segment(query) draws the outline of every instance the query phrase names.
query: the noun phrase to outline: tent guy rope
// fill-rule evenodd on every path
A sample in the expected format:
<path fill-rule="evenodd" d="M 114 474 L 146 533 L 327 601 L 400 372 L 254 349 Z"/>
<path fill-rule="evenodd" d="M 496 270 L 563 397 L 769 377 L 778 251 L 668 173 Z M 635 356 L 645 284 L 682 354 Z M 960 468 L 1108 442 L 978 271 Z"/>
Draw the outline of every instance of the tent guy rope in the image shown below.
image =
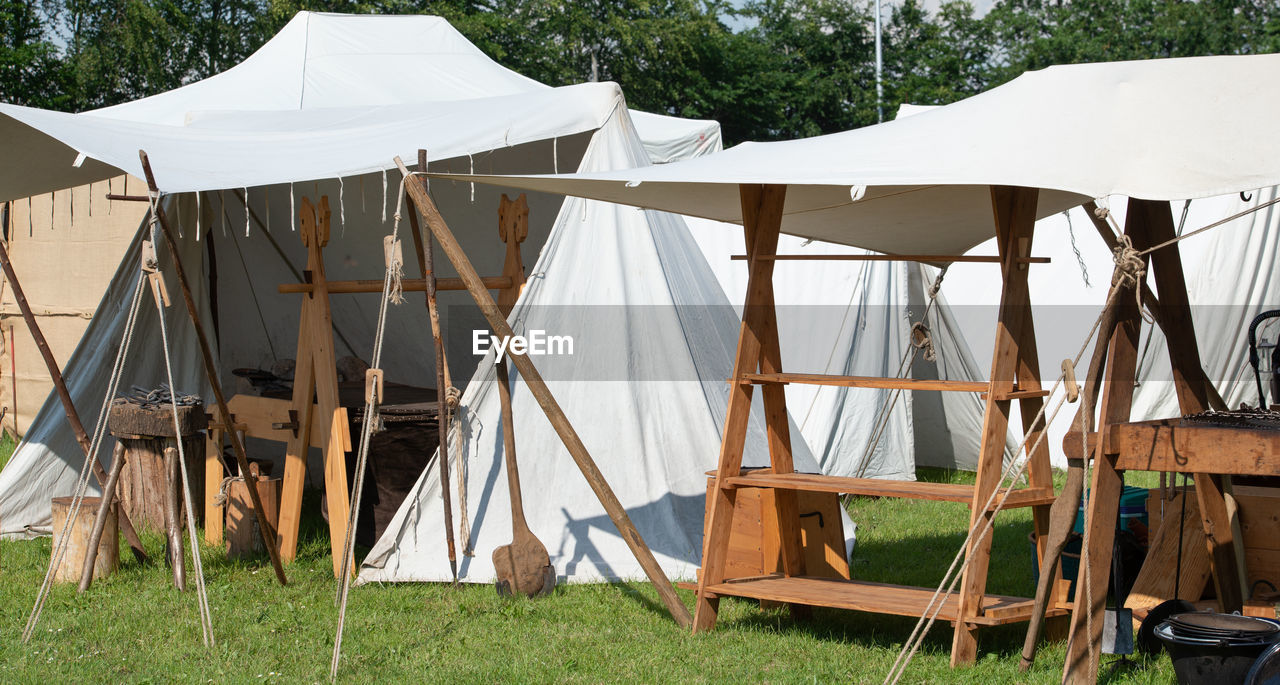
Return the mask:
<path fill-rule="evenodd" d="M 903 646 L 885 679 L 885 685 L 894 685 L 899 681 L 943 607 L 943 588 L 947 587 L 946 594 L 952 594 L 972 559 L 966 552 L 972 542 L 985 538 L 993 528 L 996 514 L 1003 509 L 1012 488 L 1006 488 L 1002 494 L 998 486 L 987 499 L 984 509 L 992 511 L 992 515 L 981 522 L 982 530 L 975 535 L 979 527 L 971 525 L 965 539 L 908 640 Z M 1022 477 L 1030 463 L 1029 459 L 1015 459 L 1004 469 L 999 482 L 1015 482 Z M 1103 312 L 1099 314 L 1073 359 L 1072 366 L 1078 365 L 1090 342 L 1101 326 L 1106 310 L 1105 306 Z M 1020 441 L 1014 453 L 1021 452 L 1045 416 L 1047 404 L 1042 404 L 1039 411 Z M 1066 400 L 1064 396 L 1059 398 L 1048 418 L 1048 424 L 1053 421 Z M 1060 374 L 1048 393 L 1051 397 L 1063 383 L 1065 374 Z M 1047 431 L 1040 430 L 1036 440 L 1032 445 L 1031 451 L 1037 449 L 1046 437 Z M 1114 304 L 1121 288 L 1114 286 L 1108 299 L 1108 307 Z"/>
<path fill-rule="evenodd" d="M 145 276 L 139 264 L 139 271 L 121 341 L 111 372 L 90 445 L 86 450 L 85 461 L 78 478 L 71 507 L 60 536 L 59 543 L 54 549 L 43 581 L 22 636 L 22 641 L 25 645 L 30 639 L 39 620 L 52 584 L 53 577 L 62 561 L 68 542 L 72 523 L 77 515 L 87 487 L 88 474 L 91 464 L 96 462 L 98 451 L 106 429 L 109 405 L 117 390 L 125 359 L 133 338 L 135 324 L 141 301 L 142 286 Z"/>
<path fill-rule="evenodd" d="M 391 234 L 385 242 L 386 263 L 370 366 L 366 376 L 365 403 L 359 452 L 356 460 L 352 499 L 344 543 L 338 594 L 336 600 L 338 607 L 338 620 L 330 671 L 331 681 L 336 681 L 341 655 L 341 649 L 352 574 L 353 554 L 368 455 L 372 436 L 380 421 L 378 410 L 382 400 L 382 377 L 381 360 L 388 307 L 389 303 L 403 303 L 403 297 L 399 294 L 404 261 L 398 247 L 405 179 L 401 178 Z"/>
<path fill-rule="evenodd" d="M 204 647 L 211 647 L 215 644 L 211 614 L 209 607 L 199 542 L 195 527 L 195 519 L 192 507 L 192 494 L 186 461 L 185 442 L 181 426 L 177 401 L 178 393 L 175 389 L 166 319 L 164 311 L 166 298 L 162 295 L 163 283 L 155 278 L 159 273 L 158 269 L 153 273 L 152 292 L 160 328 L 163 355 L 168 386 L 171 390 L 169 397 L 176 441 L 184 504 L 193 569 L 196 573 L 197 597 Z M 157 218 L 158 193 L 151 193 L 151 224 L 150 228 L 152 245 L 158 239 Z M 169 483 L 170 489 L 177 484 Z M 110 492 L 103 497 L 111 497 Z M 147 269 L 148 265 L 144 264 L 142 268 Z"/>

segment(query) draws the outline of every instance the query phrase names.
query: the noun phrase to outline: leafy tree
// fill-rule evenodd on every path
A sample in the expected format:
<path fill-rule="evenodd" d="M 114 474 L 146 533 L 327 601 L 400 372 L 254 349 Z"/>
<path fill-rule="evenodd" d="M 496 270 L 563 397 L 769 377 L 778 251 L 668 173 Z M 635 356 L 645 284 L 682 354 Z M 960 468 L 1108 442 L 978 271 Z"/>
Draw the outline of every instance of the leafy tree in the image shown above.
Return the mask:
<path fill-rule="evenodd" d="M 845 0 L 754 0 L 746 5 L 746 15 L 758 23 L 743 33 L 749 38 L 759 42 L 766 52 L 779 56 L 775 68 L 785 77 L 775 95 L 781 101 L 781 119 L 754 136 L 763 139 L 782 139 L 809 136 L 852 128 L 876 122 L 873 19 L 866 3 L 853 4 Z"/>
<path fill-rule="evenodd" d="M 56 46 L 52 41 L 44 17 L 34 2 L 21 0 L 0 0 L 0 101 L 45 108 L 63 109 L 68 105 L 67 86 L 69 75 L 61 63 Z"/>
<path fill-rule="evenodd" d="M 941 105 L 979 93 L 988 86 L 987 66 L 992 58 L 992 37 L 988 25 L 974 16 L 972 5 L 962 0 L 944 3 L 934 17 L 930 17 L 916 0 L 907 0 L 894 10 L 885 30 L 885 66 L 884 70 L 886 119 L 901 103 Z"/>

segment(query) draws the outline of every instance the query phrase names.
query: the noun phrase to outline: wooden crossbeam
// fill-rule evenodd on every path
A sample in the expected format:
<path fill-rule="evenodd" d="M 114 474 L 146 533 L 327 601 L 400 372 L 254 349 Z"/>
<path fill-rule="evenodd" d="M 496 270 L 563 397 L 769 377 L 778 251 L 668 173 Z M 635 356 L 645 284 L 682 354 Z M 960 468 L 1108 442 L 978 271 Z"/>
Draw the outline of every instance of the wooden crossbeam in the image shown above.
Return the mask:
<path fill-rule="evenodd" d="M 757 255 L 754 259 L 773 261 L 876 261 L 934 263 L 1001 263 L 1001 257 L 997 255 L 905 255 L 883 254 L 830 254 L 784 255 L 768 254 L 770 255 Z M 1015 263 L 1024 264 L 1034 263 L 1041 264 L 1050 263 L 1051 259 L 1047 257 L 1019 257 L 1014 260 Z M 731 255 L 730 260 L 744 261 L 748 259 L 748 255 Z"/>
<path fill-rule="evenodd" d="M 327 281 L 328 294 L 347 294 L 382 293 L 384 283 L 382 279 L 362 279 L 356 280 Z M 491 290 L 508 290 L 518 287 L 513 279 L 507 276 L 481 278 L 484 287 Z M 282 294 L 308 294 L 314 292 L 315 286 L 309 283 L 289 283 L 279 285 L 276 290 Z M 460 278 L 439 278 L 435 289 L 454 291 L 466 290 L 466 284 Z M 426 292 L 428 288 L 427 279 L 401 279 L 401 285 L 403 292 Z"/>

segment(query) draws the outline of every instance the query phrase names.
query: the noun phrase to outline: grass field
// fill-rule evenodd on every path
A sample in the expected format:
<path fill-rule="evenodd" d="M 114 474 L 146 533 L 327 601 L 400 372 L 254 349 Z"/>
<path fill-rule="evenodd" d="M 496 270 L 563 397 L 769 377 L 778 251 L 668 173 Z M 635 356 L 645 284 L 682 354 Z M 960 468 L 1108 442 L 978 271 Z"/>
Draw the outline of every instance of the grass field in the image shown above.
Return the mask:
<path fill-rule="evenodd" d="M 746 601 L 724 600 L 718 630 L 695 637 L 674 626 L 648 583 L 559 587 L 553 596 L 536 600 L 500 600 L 490 586 L 451 587 L 438 585 L 366 586 L 352 590 L 340 680 L 348 682 L 408 681 L 413 682 L 881 682 L 915 622 L 909 619 L 819 609 L 810 621 L 794 622 L 784 610 L 763 611 Z M 19 638 L 45 570 L 51 546 L 48 539 L 0 542 L 0 682 L 326 682 L 336 620 L 335 585 L 321 521 L 305 521 L 297 562 L 288 567 L 290 586 L 279 587 L 265 558 L 253 563 L 229 562 L 219 550 L 203 548 L 217 647 L 203 649 L 194 594 L 173 591 L 163 561 L 139 565 L 123 547 L 121 570 L 81 597 L 70 584 L 57 587 L 48 601 L 37 634 L 27 646 Z M 860 538 L 851 563 L 856 578 L 934 586 L 963 538 L 968 508 L 952 503 L 859 499 L 849 506 Z M 1059 681 L 1064 654 L 1062 644 L 1047 644 L 1030 674 L 1017 672 L 1023 625 L 983 631 L 978 664 L 957 671 L 948 669 L 949 626 L 938 625 L 906 674 L 905 682 L 1046 683 Z M 991 592 L 1029 596 L 1032 591 L 1028 509 L 1001 515 L 990 582 Z M 1115 668 L 1116 658 L 1103 657 L 1103 682 L 1172 683 L 1172 669 L 1166 658 Z M 148 535 L 146 545 L 158 558 L 164 545 L 158 535 Z M 969 474 L 923 473 L 932 480 L 956 480 Z M 692 606 L 692 592 L 681 595 Z"/>

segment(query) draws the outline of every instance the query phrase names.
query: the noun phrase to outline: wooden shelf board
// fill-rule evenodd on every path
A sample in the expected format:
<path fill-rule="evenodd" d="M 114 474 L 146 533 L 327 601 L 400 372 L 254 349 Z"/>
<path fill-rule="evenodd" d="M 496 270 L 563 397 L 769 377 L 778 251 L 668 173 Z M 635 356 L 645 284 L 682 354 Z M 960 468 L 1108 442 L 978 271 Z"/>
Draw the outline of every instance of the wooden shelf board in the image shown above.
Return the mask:
<path fill-rule="evenodd" d="M 960 484 L 840 477 L 800 473 L 776 474 L 769 471 L 747 471 L 741 475 L 727 479 L 728 485 L 736 487 L 760 487 L 860 495 L 958 502 L 971 504 L 973 497 L 973 485 Z M 1011 508 L 1053 503 L 1054 495 L 1051 490 L 1036 488 L 1016 488 L 1009 496 L 1004 506 Z"/>
<path fill-rule="evenodd" d="M 775 575 L 748 579 L 737 579 L 709 586 L 707 591 L 719 596 L 731 596 L 895 615 L 918 617 L 924 614 L 934 593 L 934 589 L 852 580 L 806 577 L 783 577 Z M 1033 603 L 1031 599 L 985 594 L 982 605 L 983 612 L 970 622 L 981 625 L 995 625 L 1025 621 L 1029 618 Z M 946 595 L 938 620 L 955 621 L 958 613 L 958 594 Z"/>
<path fill-rule="evenodd" d="M 755 373 L 741 375 L 741 382 L 752 384 L 775 383 L 794 383 L 833 386 L 870 388 L 975 392 L 985 392 L 989 386 L 989 382 L 958 381 L 950 380 L 852 376 L 798 373 L 788 373 L 766 374 Z"/>

